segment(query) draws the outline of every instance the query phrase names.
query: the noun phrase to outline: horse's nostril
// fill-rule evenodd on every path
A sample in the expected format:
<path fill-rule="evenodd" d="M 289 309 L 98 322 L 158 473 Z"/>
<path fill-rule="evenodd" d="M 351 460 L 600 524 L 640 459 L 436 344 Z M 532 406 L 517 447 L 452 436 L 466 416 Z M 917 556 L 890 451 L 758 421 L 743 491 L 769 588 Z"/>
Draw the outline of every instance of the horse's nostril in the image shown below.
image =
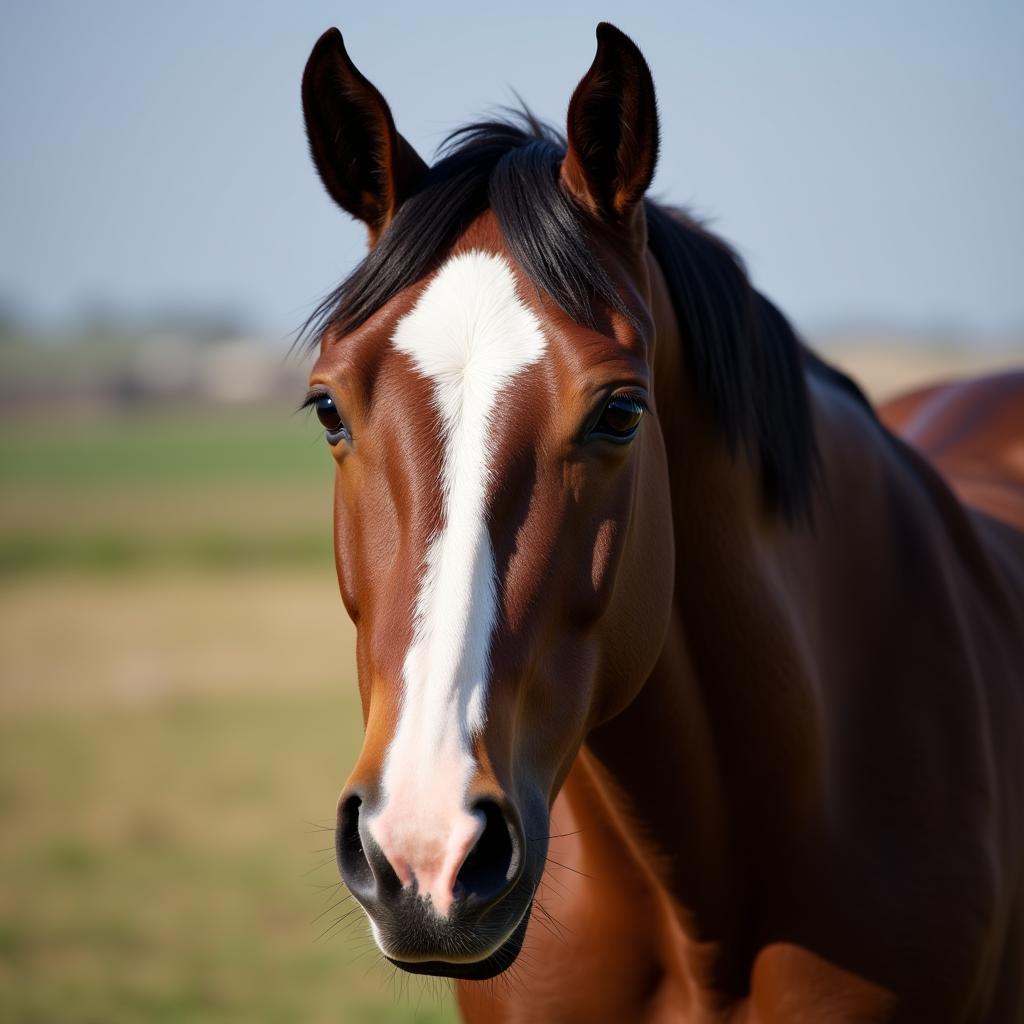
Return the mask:
<path fill-rule="evenodd" d="M 343 802 L 336 833 L 336 855 L 339 868 L 347 886 L 354 894 L 369 897 L 375 889 L 375 879 L 364 848 L 360 830 L 360 811 L 363 800 L 356 794 L 352 794 Z"/>
<path fill-rule="evenodd" d="M 497 803 L 492 800 L 481 800 L 474 808 L 485 816 L 484 829 L 459 871 L 456 882 L 461 896 L 472 897 L 481 902 L 488 902 L 497 898 L 508 888 L 514 879 L 521 859 L 517 834 L 513 826 Z"/>

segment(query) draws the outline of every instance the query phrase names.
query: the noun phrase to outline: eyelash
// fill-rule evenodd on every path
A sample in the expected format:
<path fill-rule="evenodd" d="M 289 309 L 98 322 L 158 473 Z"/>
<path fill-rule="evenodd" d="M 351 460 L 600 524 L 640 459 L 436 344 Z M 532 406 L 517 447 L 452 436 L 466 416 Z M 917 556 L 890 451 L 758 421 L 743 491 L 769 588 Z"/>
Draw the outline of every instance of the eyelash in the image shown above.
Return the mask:
<path fill-rule="evenodd" d="M 647 400 L 643 394 L 635 391 L 626 390 L 624 391 L 617 391 L 608 396 L 607 402 L 614 398 L 620 398 L 630 400 L 640 407 L 645 415 L 650 414 L 650 409 Z"/>
<path fill-rule="evenodd" d="M 297 408 L 295 412 L 300 412 L 312 408 L 321 397 L 331 397 L 326 390 L 317 390 L 308 393 Z"/>

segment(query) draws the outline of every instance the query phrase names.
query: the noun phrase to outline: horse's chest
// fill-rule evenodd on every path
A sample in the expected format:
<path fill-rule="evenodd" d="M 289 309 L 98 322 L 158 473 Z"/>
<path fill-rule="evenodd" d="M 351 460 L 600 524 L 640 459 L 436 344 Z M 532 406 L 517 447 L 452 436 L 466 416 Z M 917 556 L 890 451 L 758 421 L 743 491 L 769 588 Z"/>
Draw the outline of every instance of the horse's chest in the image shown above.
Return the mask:
<path fill-rule="evenodd" d="M 604 1021 L 649 1024 L 690 1019 L 681 1015 L 691 1002 L 684 982 L 675 972 L 681 957 L 681 933 L 666 907 L 663 892 L 651 884 L 651 878 L 612 846 L 595 853 L 592 836 L 586 851 L 575 837 L 572 819 L 555 814 L 549 864 L 539 888 L 520 962 L 512 968 L 507 983 L 501 979 L 485 993 L 472 986 L 459 987 L 460 1006 L 467 1021 L 494 1024 L 546 1021 L 587 1024 Z"/>

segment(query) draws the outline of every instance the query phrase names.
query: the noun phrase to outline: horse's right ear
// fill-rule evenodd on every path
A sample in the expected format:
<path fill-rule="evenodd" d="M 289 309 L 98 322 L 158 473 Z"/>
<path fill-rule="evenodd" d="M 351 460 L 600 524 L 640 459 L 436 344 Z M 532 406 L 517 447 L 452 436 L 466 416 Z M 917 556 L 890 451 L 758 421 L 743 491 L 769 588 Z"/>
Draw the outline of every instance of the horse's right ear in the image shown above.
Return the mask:
<path fill-rule="evenodd" d="M 307 133 L 314 164 L 329 194 L 345 210 L 368 225 L 371 246 L 393 218 L 401 204 L 415 188 L 428 167 L 411 146 L 396 130 L 391 112 L 381 93 L 358 71 L 346 51 L 341 33 L 334 27 L 321 35 L 308 60 L 302 80 L 302 98 Z"/>

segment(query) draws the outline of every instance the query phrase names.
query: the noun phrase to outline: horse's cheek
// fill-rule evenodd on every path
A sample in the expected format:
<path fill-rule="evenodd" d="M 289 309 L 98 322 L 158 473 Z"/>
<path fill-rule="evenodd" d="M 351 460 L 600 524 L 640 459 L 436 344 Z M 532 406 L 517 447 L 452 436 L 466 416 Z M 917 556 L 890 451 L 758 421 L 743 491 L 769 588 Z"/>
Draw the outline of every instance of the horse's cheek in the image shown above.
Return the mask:
<path fill-rule="evenodd" d="M 600 651 L 592 718 L 596 724 L 618 713 L 631 702 L 652 671 L 663 646 L 670 618 L 675 580 L 671 501 L 663 472 L 664 451 L 658 434 L 640 454 L 631 514 L 618 519 L 614 578 L 605 584 L 610 592 L 607 606 L 598 629 Z"/>

